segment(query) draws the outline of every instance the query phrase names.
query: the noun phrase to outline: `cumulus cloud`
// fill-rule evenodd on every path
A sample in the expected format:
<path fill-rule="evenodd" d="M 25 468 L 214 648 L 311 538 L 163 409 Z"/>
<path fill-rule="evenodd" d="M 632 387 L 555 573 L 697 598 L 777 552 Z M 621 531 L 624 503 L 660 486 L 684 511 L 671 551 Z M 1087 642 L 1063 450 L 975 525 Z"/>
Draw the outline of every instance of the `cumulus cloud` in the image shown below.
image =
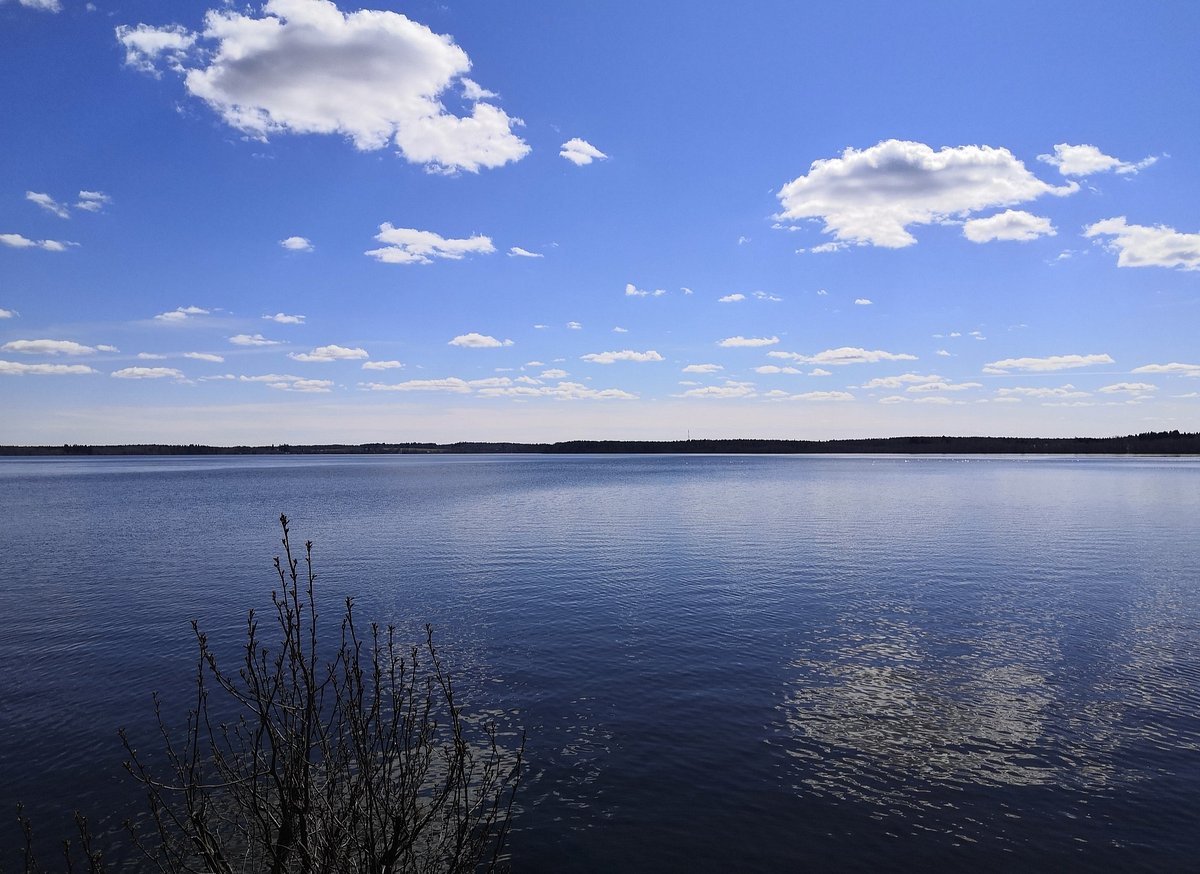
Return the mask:
<path fill-rule="evenodd" d="M 470 393 L 472 389 L 467 381 L 457 377 L 449 377 L 438 379 L 420 379 L 391 384 L 371 383 L 363 385 L 367 389 L 373 391 L 414 392 L 435 391 L 440 391 L 465 394 Z"/>
<path fill-rule="evenodd" d="M 559 155 L 578 166 L 588 165 L 594 161 L 608 159 L 607 155 L 588 142 L 580 138 L 573 138 L 562 144 Z"/>
<path fill-rule="evenodd" d="M 362 364 L 362 369 L 367 370 L 380 370 L 399 369 L 405 366 L 403 363 L 397 360 L 383 360 L 379 361 L 367 361 Z"/>
<path fill-rule="evenodd" d="M 1132 369 L 1133 374 L 1156 374 L 1179 375 L 1194 377 L 1200 377 L 1200 364 L 1193 364 L 1174 362 L 1165 364 L 1149 364 Z"/>
<path fill-rule="evenodd" d="M 732 293 L 719 298 L 717 302 L 726 303 L 740 302 L 746 300 L 746 295 L 739 293 Z"/>
<path fill-rule="evenodd" d="M 56 13 L 60 12 L 62 8 L 60 0 L 18 0 L 19 5 L 23 7 L 46 12 Z"/>
<path fill-rule="evenodd" d="M 67 206 L 54 200 L 51 196 L 45 193 L 30 191 L 26 191 L 25 198 L 29 201 L 37 205 L 46 211 L 61 218 L 65 219 L 70 217 L 70 212 Z"/>
<path fill-rule="evenodd" d="M 614 326 L 612 331 L 616 333 L 628 333 L 628 329 L 620 326 Z"/>
<path fill-rule="evenodd" d="M 279 312 L 273 315 L 263 315 L 263 319 L 282 324 L 293 324 L 298 325 L 305 324 L 306 316 L 302 315 L 291 315 Z"/>
<path fill-rule="evenodd" d="M 873 304 L 872 300 L 865 298 L 858 298 L 854 300 L 854 304 L 860 306 L 869 306 Z"/>
<path fill-rule="evenodd" d="M 1047 399 L 1063 400 L 1090 397 L 1090 392 L 1080 390 L 1069 384 L 1059 387 L 1016 387 L 1000 388 L 997 392 L 999 399 L 1014 399 L 1018 400 L 1022 398 Z"/>
<path fill-rule="evenodd" d="M 1200 270 L 1200 233 L 1183 233 L 1166 226 L 1128 225 L 1125 216 L 1100 221 L 1084 228 L 1084 237 L 1108 236 L 1113 238 L 1107 245 L 1108 250 L 1118 252 L 1117 267 L 1176 267 L 1186 271 Z"/>
<path fill-rule="evenodd" d="M 183 322 L 194 316 L 209 315 L 210 310 L 195 306 L 188 306 L 186 307 L 179 307 L 174 310 L 155 315 L 154 319 L 160 321 L 170 323 L 178 323 Z"/>
<path fill-rule="evenodd" d="M 1101 364 L 1111 364 L 1115 361 L 1107 354 L 1095 354 L 1083 355 L 1074 354 L 1070 355 L 1049 356 L 1044 358 L 1028 357 L 1005 359 L 985 364 L 983 372 L 993 374 L 1001 374 L 1013 371 L 1040 372 L 1077 368 Z"/>
<path fill-rule="evenodd" d="M 475 332 L 459 335 L 448 341 L 448 345 L 467 348 L 495 348 L 514 345 L 512 340 L 506 339 L 502 341 L 489 335 L 485 335 Z"/>
<path fill-rule="evenodd" d="M 652 291 L 640 289 L 628 282 L 625 288 L 625 295 L 631 297 L 643 297 L 652 296 L 656 297 L 666 295 L 665 289 L 656 289 Z"/>
<path fill-rule="evenodd" d="M 19 352 L 24 354 L 63 355 L 78 355 L 91 354 L 98 351 L 97 347 L 89 346 L 68 340 L 40 339 L 33 340 L 16 340 L 8 342 L 0 347 L 0 351 L 13 352 Z"/>
<path fill-rule="evenodd" d="M 934 150 L 924 143 L 888 140 L 866 149 L 847 148 L 840 157 L 813 161 L 808 173 L 784 185 L 777 194 L 784 210 L 777 217 L 782 220 L 820 219 L 836 244 L 876 245 L 893 249 L 916 243 L 907 227 L 935 223 L 991 208 L 1027 202 L 1045 194 L 1064 195 L 1078 190 L 1077 182 L 1057 188 L 1035 177 L 1008 149 L 969 145 Z"/>
<path fill-rule="evenodd" d="M 1071 145 L 1063 143 L 1054 145 L 1054 154 L 1043 154 L 1038 156 L 1038 160 L 1056 167 L 1062 175 L 1080 177 L 1102 172 L 1113 171 L 1119 174 L 1134 174 L 1156 162 L 1157 158 L 1153 156 L 1147 157 L 1136 163 L 1127 162 L 1105 154 L 1096 146 L 1087 144 Z"/>
<path fill-rule="evenodd" d="M 314 250 L 314 246 L 308 238 L 301 236 L 290 236 L 279 241 L 279 245 L 286 250 L 300 252 L 310 252 Z"/>
<path fill-rule="evenodd" d="M 854 400 L 854 396 L 848 392 L 840 391 L 814 391 L 790 395 L 788 399 L 792 400 L 811 401 L 850 401 Z"/>
<path fill-rule="evenodd" d="M 220 363 L 225 361 L 224 357 L 216 354 L 197 352 L 184 352 L 183 357 L 191 359 L 215 363 Z"/>
<path fill-rule="evenodd" d="M 38 248 L 46 251 L 61 252 L 79 244 L 72 242 L 46 239 L 42 240 L 35 240 L 16 233 L 0 233 L 0 244 L 13 248 L 23 249 L 30 248 Z"/>
<path fill-rule="evenodd" d="M 369 250 L 365 254 L 384 263 L 401 264 L 429 264 L 435 259 L 461 260 L 468 254 L 491 254 L 496 249 L 488 236 L 476 235 L 463 239 L 445 238 L 435 233 L 408 228 L 397 228 L 386 222 L 380 226 L 380 232 L 374 239 L 386 244 L 383 248 Z"/>
<path fill-rule="evenodd" d="M 369 358 L 368 353 L 364 349 L 356 347 L 346 347 L 332 344 L 315 348 L 308 353 L 289 353 L 289 358 L 297 361 L 309 363 L 321 363 L 339 360 L 355 360 Z"/>
<path fill-rule="evenodd" d="M 711 363 L 703 363 L 699 364 L 689 364 L 682 369 L 682 372 L 687 373 L 707 374 L 716 372 L 724 369 L 722 365 Z"/>
<path fill-rule="evenodd" d="M 533 252 L 518 246 L 514 246 L 509 249 L 508 254 L 511 257 L 534 258 L 544 258 L 544 254 Z"/>
<path fill-rule="evenodd" d="M 618 389 L 594 389 L 579 383 L 569 382 L 560 382 L 552 386 L 536 386 L 520 385 L 501 387 L 487 387 L 479 389 L 477 393 L 484 397 L 513 397 L 525 399 L 548 398 L 559 400 L 636 400 L 637 395 Z"/>
<path fill-rule="evenodd" d="M 178 25 L 158 27 L 141 24 L 136 26 L 117 26 L 116 31 L 117 39 L 125 49 L 125 65 L 156 77 L 160 76 L 158 65 L 159 61 L 178 73 L 184 73 L 188 54 L 197 41 L 197 35 Z"/>
<path fill-rule="evenodd" d="M 79 375 L 97 373 L 94 369 L 85 365 L 46 364 L 42 363 L 32 364 L 0 360 L 0 374 L 20 376 L 27 375 Z"/>
<path fill-rule="evenodd" d="M 780 341 L 777 336 L 765 337 L 752 337 L 748 338 L 739 335 L 719 340 L 717 346 L 728 348 L 749 347 L 760 347 L 778 344 Z"/>
<path fill-rule="evenodd" d="M 16 311 L 0 308 L 0 319 L 8 319 L 12 318 L 17 317 Z"/>
<path fill-rule="evenodd" d="M 791 360 L 798 363 L 824 365 L 844 365 L 866 363 L 877 363 L 881 361 L 896 361 L 917 360 L 916 356 L 905 353 L 894 353 L 882 350 L 869 350 L 859 347 L 839 347 L 810 355 L 778 351 L 767 353 L 771 357 Z"/>
<path fill-rule="evenodd" d="M 943 381 L 934 381 L 911 385 L 905 390 L 909 393 L 932 393 L 955 392 L 964 391 L 982 387 L 981 383 L 974 382 L 954 383 Z"/>
<path fill-rule="evenodd" d="M 1157 386 L 1148 383 L 1140 382 L 1122 382 L 1105 386 L 1098 389 L 1099 393 L 1112 394 L 1124 393 L 1131 394 L 1142 394 L 1157 391 Z"/>
<path fill-rule="evenodd" d="M 229 337 L 229 342 L 234 345 L 241 346 L 255 347 L 279 345 L 282 341 L 271 340 L 258 333 L 252 335 L 243 333 Z"/>
<path fill-rule="evenodd" d="M 184 374 L 177 369 L 166 367 L 147 367 L 135 366 L 121 369 L 111 373 L 112 377 L 124 379 L 160 379 L 164 378 L 185 379 Z"/>
<path fill-rule="evenodd" d="M 582 330 L 582 324 L 577 321 L 569 321 L 566 325 L 567 328 L 571 330 Z"/>
<path fill-rule="evenodd" d="M 599 364 L 611 364 L 618 361 L 639 362 L 656 362 L 666 360 L 657 351 L 651 350 L 640 352 L 629 350 L 609 351 L 597 353 L 589 353 L 581 356 L 581 360 Z"/>
<path fill-rule="evenodd" d="M 546 370 L 539 374 L 539 377 L 543 379 L 563 379 L 569 375 L 567 371 L 559 368 L 552 368 Z"/>
<path fill-rule="evenodd" d="M 271 374 L 251 376 L 243 375 L 235 378 L 240 382 L 249 383 L 261 383 L 274 390 L 289 391 L 308 393 L 322 393 L 330 391 L 333 385 L 331 380 L 312 379 L 288 374 Z M 217 378 L 224 379 L 233 378 L 230 374 Z"/>
<path fill-rule="evenodd" d="M 750 383 L 731 383 L 721 386 L 707 386 L 690 389 L 680 394 L 679 397 L 692 398 L 711 398 L 722 399 L 755 397 L 757 393 Z"/>
<path fill-rule="evenodd" d="M 98 212 L 102 210 L 105 205 L 111 203 L 111 197 L 103 192 L 97 191 L 82 190 L 78 192 L 78 199 L 74 206 L 77 209 L 89 212 Z"/>
<path fill-rule="evenodd" d="M 1010 209 L 985 218 L 973 219 L 965 222 L 963 226 L 963 235 L 972 242 L 981 243 L 998 240 L 1005 241 L 1029 241 L 1044 236 L 1055 236 L 1057 232 L 1048 218 L 1040 217 L 1024 211 Z"/>
<path fill-rule="evenodd" d="M 392 144 L 407 160 L 437 172 L 476 171 L 522 159 L 530 147 L 512 131 L 521 122 L 486 100 L 495 95 L 464 78 L 471 65 L 467 54 L 448 36 L 439 34 L 399 13 L 366 9 L 343 14 L 330 0 L 267 0 L 259 18 L 228 7 L 207 11 L 203 30 L 196 34 L 179 27 L 117 27 L 117 38 L 125 48 L 127 65 L 156 74 L 160 63 L 183 75 L 187 91 L 207 103 L 230 126 L 260 140 L 274 134 L 342 134 L 361 150 L 377 150 Z M 445 97 L 459 83 L 472 109 L 461 117 L 447 110 Z"/>
<path fill-rule="evenodd" d="M 934 374 L 926 375 L 907 373 L 898 376 L 878 377 L 863 383 L 860 388 L 867 390 L 880 388 L 892 390 L 902 388 L 909 385 L 939 382 L 943 381 L 943 377 Z"/>

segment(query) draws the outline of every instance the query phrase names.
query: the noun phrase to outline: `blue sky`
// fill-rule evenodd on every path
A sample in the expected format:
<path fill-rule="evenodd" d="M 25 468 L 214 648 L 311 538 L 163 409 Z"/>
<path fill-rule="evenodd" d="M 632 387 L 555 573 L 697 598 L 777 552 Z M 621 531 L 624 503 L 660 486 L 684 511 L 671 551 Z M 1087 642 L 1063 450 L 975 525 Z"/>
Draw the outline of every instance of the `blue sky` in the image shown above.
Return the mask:
<path fill-rule="evenodd" d="M 143 442 L 265 443 L 719 437 L 819 438 L 921 434 L 1096 435 L 1200 427 L 1200 9 L 1196 4 L 753 3 L 738 7 L 676 3 L 344 3 L 286 0 L 257 4 L 0 0 L 0 394 L 0 443 Z"/>

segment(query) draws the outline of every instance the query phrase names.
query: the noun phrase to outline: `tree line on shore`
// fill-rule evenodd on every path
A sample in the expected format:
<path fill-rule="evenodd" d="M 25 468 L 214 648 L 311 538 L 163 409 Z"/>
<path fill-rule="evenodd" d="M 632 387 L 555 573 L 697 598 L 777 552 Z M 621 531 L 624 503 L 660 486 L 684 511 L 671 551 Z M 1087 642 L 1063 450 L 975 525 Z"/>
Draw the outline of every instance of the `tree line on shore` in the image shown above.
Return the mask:
<path fill-rule="evenodd" d="M 414 442 L 347 444 L 279 444 L 256 446 L 215 446 L 200 444 L 145 444 L 34 446 L 0 446 L 0 456 L 273 455 L 343 454 L 360 455 L 409 454 L 879 454 L 1007 454 L 1200 455 L 1200 434 L 1171 430 L 1110 437 L 1080 437 L 1058 438 L 972 436 L 919 436 L 822 440 L 756 439 L 693 439 L 670 441 L 628 440 L 577 440 L 552 443 L 460 442 L 445 444 Z"/>

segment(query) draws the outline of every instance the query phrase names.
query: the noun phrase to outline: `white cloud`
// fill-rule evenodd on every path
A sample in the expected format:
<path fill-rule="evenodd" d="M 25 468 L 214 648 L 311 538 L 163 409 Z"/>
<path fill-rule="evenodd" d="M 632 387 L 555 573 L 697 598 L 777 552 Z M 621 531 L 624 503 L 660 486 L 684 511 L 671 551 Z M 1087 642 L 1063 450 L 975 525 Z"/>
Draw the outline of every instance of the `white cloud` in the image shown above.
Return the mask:
<path fill-rule="evenodd" d="M 559 368 L 552 368 L 544 371 L 538 376 L 543 379 L 563 379 L 569 375 L 567 371 Z"/>
<path fill-rule="evenodd" d="M 135 357 L 139 360 L 165 360 L 168 356 L 163 354 L 140 352 Z"/>
<path fill-rule="evenodd" d="M 315 348 L 307 353 L 289 353 L 288 357 L 297 361 L 309 363 L 321 363 L 339 360 L 356 360 L 368 358 L 368 353 L 364 349 L 356 347 L 346 347 L 332 344 Z"/>
<path fill-rule="evenodd" d="M 666 360 L 659 353 L 653 350 L 648 350 L 644 352 L 639 352 L 631 350 L 623 350 L 619 351 L 608 351 L 597 353 L 589 353 L 581 356 L 581 360 L 599 364 L 611 364 L 618 361 L 641 362 L 654 362 Z"/>
<path fill-rule="evenodd" d="M 497 93 L 484 88 L 474 81 L 465 77 L 460 80 L 463 98 L 469 101 L 476 102 L 481 100 L 500 97 Z"/>
<path fill-rule="evenodd" d="M 594 389 L 578 383 L 568 382 L 560 382 L 553 386 L 535 386 L 487 387 L 479 389 L 478 394 L 485 397 L 550 398 L 560 400 L 630 400 L 638 398 L 634 394 L 618 389 Z"/>
<path fill-rule="evenodd" d="M 681 287 L 681 292 L 685 295 L 690 295 L 694 294 L 693 290 L 688 287 Z"/>
<path fill-rule="evenodd" d="M 1142 394 L 1157 391 L 1157 386 L 1146 383 L 1122 382 L 1105 386 L 1098 389 L 1099 393 L 1112 394 L 1120 393 L 1137 394 Z"/>
<path fill-rule="evenodd" d="M 935 354 L 940 357 L 951 357 L 951 353 L 944 349 L 936 350 Z"/>
<path fill-rule="evenodd" d="M 585 140 L 578 138 L 573 138 L 562 144 L 559 155 L 578 166 L 591 164 L 595 160 L 602 160 L 607 159 L 607 155 Z"/>
<path fill-rule="evenodd" d="M 713 373 L 724 369 L 722 365 L 711 363 L 704 363 L 700 364 L 689 364 L 681 370 L 685 373 L 693 373 L 704 374 Z"/>
<path fill-rule="evenodd" d="M 512 340 L 507 339 L 502 341 L 489 335 L 485 335 L 475 332 L 459 335 L 448 341 L 448 345 L 469 348 L 495 348 L 514 345 Z"/>
<path fill-rule="evenodd" d="M 780 374 L 800 374 L 803 372 L 797 368 L 789 366 L 767 365 L 762 365 L 754 368 L 756 373 L 769 375 Z"/>
<path fill-rule="evenodd" d="M 1090 397 L 1090 393 L 1076 389 L 1073 385 L 1068 384 L 1060 387 L 1018 387 L 1000 388 L 997 393 L 1000 399 L 1019 399 L 1025 397 L 1040 399 L 1069 399 Z"/>
<path fill-rule="evenodd" d="M 870 299 L 862 298 L 858 298 L 854 300 L 854 304 L 860 306 L 869 306 L 873 303 Z"/>
<path fill-rule="evenodd" d="M 380 226 L 380 232 L 375 239 L 388 245 L 382 248 L 368 251 L 364 253 L 384 263 L 401 264 L 429 264 L 435 259 L 460 260 L 471 253 L 490 254 L 496 249 L 488 236 L 476 235 L 463 239 L 445 238 L 435 233 L 408 228 L 397 228 L 386 222 Z"/>
<path fill-rule="evenodd" d="M 822 368 L 817 367 L 809 371 L 808 375 L 821 377 L 822 376 L 829 376 L 833 375 L 831 371 L 825 370 Z"/>
<path fill-rule="evenodd" d="M 566 326 L 569 330 L 582 330 L 582 324 L 577 321 L 569 321 Z"/>
<path fill-rule="evenodd" d="M 8 319 L 12 318 L 17 317 L 16 311 L 0 308 L 0 319 Z"/>
<path fill-rule="evenodd" d="M 60 0 L 18 0 L 19 5 L 28 8 L 47 12 L 56 13 L 60 12 L 62 8 Z"/>
<path fill-rule="evenodd" d="M 300 252 L 310 252 L 314 250 L 314 246 L 308 238 L 301 236 L 291 236 L 279 241 L 279 245 L 286 250 Z"/>
<path fill-rule="evenodd" d="M 69 218 L 70 214 L 68 207 L 64 204 L 59 203 L 53 199 L 49 194 L 31 191 L 26 191 L 25 198 L 29 201 L 34 203 L 46 211 L 61 218 Z"/>
<path fill-rule="evenodd" d="M 625 295 L 632 297 L 643 297 L 652 296 L 656 297 L 666 295 L 665 289 L 656 289 L 652 291 L 640 289 L 628 282 L 625 288 Z"/>
<path fill-rule="evenodd" d="M 154 316 L 155 320 L 171 323 L 177 323 L 185 321 L 194 316 L 211 314 L 209 310 L 194 306 L 188 306 L 186 307 L 179 307 L 174 310 L 158 314 Z"/>
<path fill-rule="evenodd" d="M 943 378 L 937 375 L 923 375 L 912 373 L 907 373 L 902 375 L 874 378 L 862 384 L 861 389 L 868 390 L 880 388 L 894 390 L 910 385 L 941 382 Z"/>
<path fill-rule="evenodd" d="M 974 382 L 958 383 L 952 383 L 944 381 L 938 381 L 934 382 L 927 382 L 909 386 L 906 390 L 909 393 L 931 393 L 954 392 L 964 391 L 982 387 L 981 383 Z"/>
<path fill-rule="evenodd" d="M 777 336 L 765 337 L 748 337 L 739 336 L 729 337 L 718 341 L 718 346 L 727 348 L 750 347 L 760 347 L 778 344 L 780 341 Z"/>
<path fill-rule="evenodd" d="M 755 299 L 773 302 L 780 302 L 784 299 L 780 297 L 760 290 L 752 293 Z"/>
<path fill-rule="evenodd" d="M 308 393 L 326 393 L 332 391 L 333 380 L 294 378 L 289 380 L 266 383 L 268 387 L 275 390 Z"/>
<path fill-rule="evenodd" d="M 754 388 L 746 385 L 735 384 L 724 386 L 709 386 L 690 389 L 682 393 L 680 397 L 727 399 L 730 398 L 744 398 L 753 397 L 757 394 Z"/>
<path fill-rule="evenodd" d="M 512 246 L 507 254 L 511 257 L 536 258 L 544 258 L 544 254 L 532 252 L 521 247 L 517 246 Z"/>
<path fill-rule="evenodd" d="M 815 391 L 791 395 L 789 399 L 807 401 L 850 401 L 854 400 L 854 396 L 848 392 L 840 391 Z"/>
<path fill-rule="evenodd" d="M 611 330 L 616 333 L 628 333 L 628 329 L 620 326 L 613 326 L 615 327 Z"/>
<path fill-rule="evenodd" d="M 1084 228 L 1084 237 L 1109 236 L 1115 237 L 1107 244 L 1108 250 L 1118 252 L 1117 267 L 1177 267 L 1187 271 L 1200 270 L 1200 233 L 1191 234 L 1179 232 L 1170 227 L 1158 226 L 1153 227 L 1127 224 L 1125 216 L 1103 220 Z"/>
<path fill-rule="evenodd" d="M 467 54 L 448 36 L 440 35 L 396 12 L 367 9 L 343 14 L 330 0 L 267 0 L 258 19 L 227 8 L 207 11 L 203 32 L 193 34 L 180 27 L 118 27 L 117 36 L 126 49 L 126 64 L 145 71 L 155 71 L 159 59 L 184 76 L 188 92 L 206 102 L 230 126 L 262 140 L 275 133 L 345 135 L 359 150 L 375 150 L 393 144 L 406 159 L 437 172 L 478 171 L 521 159 L 530 149 L 511 129 L 520 123 L 493 104 L 484 102 L 484 89 L 463 79 L 471 65 Z M 461 81 L 465 98 L 475 101 L 469 114 L 460 117 L 447 111 L 441 96 Z"/>
<path fill-rule="evenodd" d="M 229 337 L 229 342 L 234 345 L 255 347 L 279 345 L 282 341 L 273 340 L 266 338 L 261 334 L 256 333 L 252 335 L 248 334 L 239 334 Z"/>
<path fill-rule="evenodd" d="M 1081 355 L 1074 354 L 1070 355 L 1049 356 L 1042 358 L 1029 357 L 1005 359 L 985 364 L 984 373 L 998 374 L 1013 371 L 1042 372 L 1083 367 L 1101 364 L 1111 364 L 1115 362 L 1108 354 L 1099 354 Z"/>
<path fill-rule="evenodd" d="M 144 367 L 136 366 L 121 369 L 111 373 L 112 377 L 124 379 L 159 379 L 163 378 L 184 379 L 184 374 L 177 369 L 166 367 Z"/>
<path fill-rule="evenodd" d="M 43 363 L 33 364 L 0 360 L 0 374 L 21 376 L 26 375 L 79 375 L 97 373 L 94 369 L 85 365 L 47 364 Z"/>
<path fill-rule="evenodd" d="M 34 340 L 16 340 L 5 343 L 0 350 L 10 352 L 18 352 L 26 354 L 36 354 L 55 355 L 59 354 L 72 355 L 92 354 L 99 350 L 94 347 L 67 340 L 38 339 Z"/>
<path fill-rule="evenodd" d="M 1175 375 L 1183 375 L 1193 377 L 1200 377 L 1200 364 L 1193 364 L 1173 362 L 1166 364 L 1151 364 L 1133 368 L 1132 373 L 1138 374 L 1149 373 Z"/>
<path fill-rule="evenodd" d="M 305 324 L 306 316 L 302 315 L 291 315 L 279 312 L 273 315 L 263 315 L 263 319 L 282 324 L 293 324 L 298 325 Z"/>
<path fill-rule="evenodd" d="M 963 224 L 963 235 L 972 242 L 981 243 L 998 240 L 1005 241 L 1030 241 L 1043 236 L 1055 236 L 1057 232 L 1048 218 L 1036 216 L 1028 212 L 1010 209 L 988 217 L 969 220 Z"/>
<path fill-rule="evenodd" d="M 771 357 L 787 359 L 800 363 L 826 365 L 844 365 L 864 363 L 877 363 L 881 361 L 894 361 L 917 360 L 916 356 L 905 353 L 894 353 L 881 350 L 869 350 L 859 347 L 839 347 L 834 349 L 825 350 L 814 355 L 776 351 L 767 354 Z"/>
<path fill-rule="evenodd" d="M 46 251 L 59 252 L 65 251 L 70 247 L 77 246 L 77 243 L 66 241 L 48 240 L 34 240 L 15 233 L 0 233 L 0 244 L 13 248 L 39 248 Z"/>
<path fill-rule="evenodd" d="M 197 35 L 178 25 L 157 27 L 141 24 L 134 27 L 121 25 L 116 28 L 116 37 L 125 49 L 125 65 L 156 77 L 160 75 L 156 64 L 161 58 L 169 68 L 178 73 L 185 72 L 184 64 L 190 51 L 197 41 Z"/>
<path fill-rule="evenodd" d="M 1007 149 L 969 145 L 934 150 L 923 143 L 888 140 L 863 150 L 847 148 L 840 157 L 813 161 L 808 174 L 786 183 L 777 194 L 784 209 L 778 218 L 795 221 L 812 218 L 823 220 L 825 232 L 833 235 L 836 242 L 899 248 L 916 243 L 907 227 L 933 223 L 995 207 L 1013 205 L 1047 194 L 1064 195 L 1078 190 L 1077 182 L 1058 188 L 1036 178 Z"/>
<path fill-rule="evenodd" d="M 103 192 L 97 191 L 81 190 L 78 194 L 78 199 L 74 206 L 77 209 L 89 212 L 98 212 L 102 210 L 105 205 L 111 203 L 111 197 Z"/>
<path fill-rule="evenodd" d="M 1135 163 L 1126 162 L 1103 153 L 1096 146 L 1087 144 L 1076 145 L 1056 144 L 1054 148 L 1054 154 L 1043 154 L 1038 156 L 1038 160 L 1056 167 L 1062 175 L 1081 177 L 1097 173 L 1114 170 L 1119 174 L 1135 174 L 1140 170 L 1155 163 L 1158 158 L 1151 156 Z"/>
<path fill-rule="evenodd" d="M 455 393 L 471 393 L 471 388 L 467 381 L 454 377 L 439 379 L 432 379 L 410 380 L 405 382 L 392 384 L 368 383 L 364 387 L 372 391 L 390 391 L 401 392 L 424 391 L 445 391 Z"/>
<path fill-rule="evenodd" d="M 225 361 L 224 357 L 216 354 L 197 352 L 184 352 L 183 357 L 191 359 L 215 363 L 220 363 Z"/>
<path fill-rule="evenodd" d="M 718 298 L 718 302 L 725 303 L 740 302 L 746 300 L 746 295 L 739 293 L 734 293 Z"/>
<path fill-rule="evenodd" d="M 379 361 L 367 361 L 362 364 L 362 370 L 380 370 L 399 369 L 405 366 L 403 363 L 397 360 L 381 360 Z"/>

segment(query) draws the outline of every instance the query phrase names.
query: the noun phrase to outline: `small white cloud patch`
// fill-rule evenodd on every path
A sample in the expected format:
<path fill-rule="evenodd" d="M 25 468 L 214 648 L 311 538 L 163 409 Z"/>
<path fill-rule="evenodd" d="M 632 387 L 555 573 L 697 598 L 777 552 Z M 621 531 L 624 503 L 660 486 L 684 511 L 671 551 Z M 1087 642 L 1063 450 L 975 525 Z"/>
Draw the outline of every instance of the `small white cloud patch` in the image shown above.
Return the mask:
<path fill-rule="evenodd" d="M 383 263 L 396 264 L 429 264 L 435 259 L 460 260 L 469 254 L 491 254 L 496 249 L 488 236 L 478 235 L 460 239 L 446 238 L 432 232 L 408 228 L 397 228 L 386 222 L 380 226 L 380 232 L 374 239 L 387 245 L 382 248 L 367 251 L 365 254 Z"/>
<path fill-rule="evenodd" d="M 286 250 L 298 252 L 310 252 L 314 250 L 314 246 L 308 238 L 301 236 L 290 236 L 279 241 L 279 245 Z"/>
<path fill-rule="evenodd" d="M 1166 226 L 1145 226 L 1128 224 L 1125 216 L 1100 221 L 1084 228 L 1084 237 L 1108 236 L 1113 238 L 1107 245 L 1108 250 L 1118 252 L 1117 267 L 1172 267 L 1187 271 L 1200 270 L 1200 233 L 1183 233 Z"/>
<path fill-rule="evenodd" d="M 618 351 L 608 351 L 597 353 L 590 353 L 580 356 L 582 360 L 594 363 L 606 365 L 620 361 L 625 362 L 656 362 L 666 360 L 657 351 L 649 350 L 642 352 L 631 350 L 622 350 Z"/>
<path fill-rule="evenodd" d="M 1038 156 L 1038 160 L 1056 167 L 1062 175 L 1072 177 L 1082 177 L 1103 172 L 1114 171 L 1119 174 L 1135 174 L 1141 170 L 1152 165 L 1157 161 L 1157 157 L 1151 156 L 1135 163 L 1127 162 L 1105 154 L 1097 146 L 1088 144 L 1072 145 L 1063 143 L 1054 145 L 1054 154 L 1043 154 Z"/>
<path fill-rule="evenodd" d="M 594 161 L 608 159 L 607 155 L 585 140 L 578 138 L 573 138 L 562 144 L 559 155 L 577 166 L 589 165 Z"/>
<path fill-rule="evenodd" d="M 1055 236 L 1057 232 L 1048 218 L 1036 216 L 1028 212 L 1010 209 L 989 217 L 969 220 L 963 224 L 963 235 L 969 240 L 976 243 L 983 243 L 996 240 L 1009 241 L 1029 241 L 1045 236 Z"/>
<path fill-rule="evenodd" d="M 340 360 L 351 360 L 364 359 L 370 357 L 364 349 L 356 347 L 345 347 L 332 344 L 315 348 L 308 353 L 289 353 L 288 357 L 294 360 L 307 363 L 322 363 Z"/>

